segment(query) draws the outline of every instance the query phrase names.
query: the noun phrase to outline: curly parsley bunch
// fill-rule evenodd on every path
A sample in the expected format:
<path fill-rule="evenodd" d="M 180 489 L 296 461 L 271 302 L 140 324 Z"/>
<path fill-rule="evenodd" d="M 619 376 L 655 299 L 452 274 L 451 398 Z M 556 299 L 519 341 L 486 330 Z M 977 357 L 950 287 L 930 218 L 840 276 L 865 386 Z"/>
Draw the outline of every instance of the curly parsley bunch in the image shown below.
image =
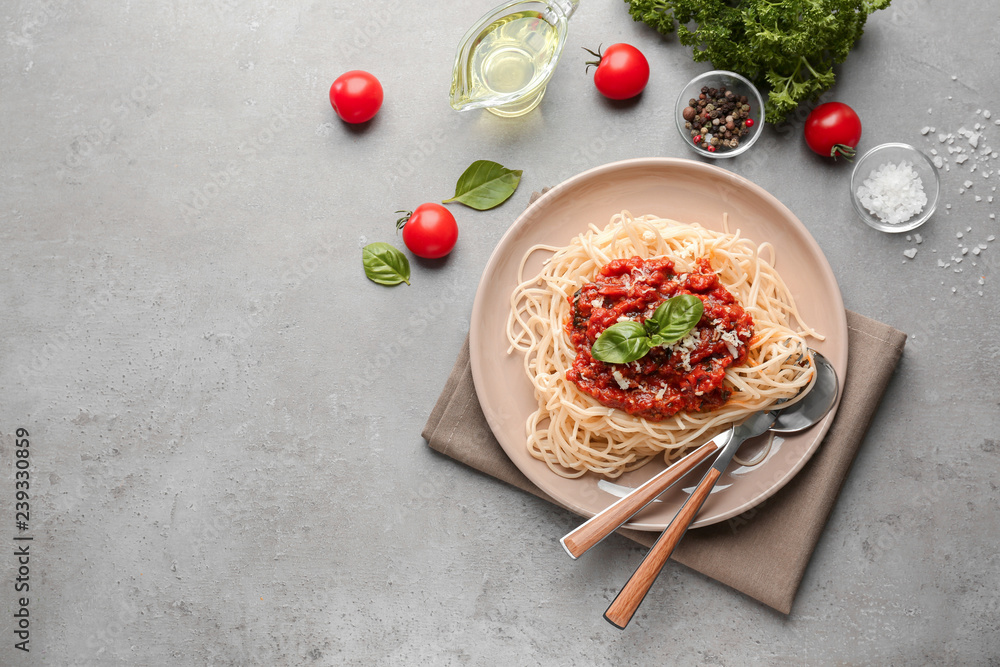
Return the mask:
<path fill-rule="evenodd" d="M 646 23 L 665 35 L 677 31 L 680 43 L 692 47 L 694 61 L 710 61 L 715 68 L 738 72 L 761 86 L 765 81 L 770 88 L 766 105 L 766 121 L 780 122 L 803 101 L 817 98 L 835 82 L 833 66 L 844 61 L 850 50 L 861 35 L 869 13 L 889 6 L 890 0 L 626 0 L 633 19 Z"/>

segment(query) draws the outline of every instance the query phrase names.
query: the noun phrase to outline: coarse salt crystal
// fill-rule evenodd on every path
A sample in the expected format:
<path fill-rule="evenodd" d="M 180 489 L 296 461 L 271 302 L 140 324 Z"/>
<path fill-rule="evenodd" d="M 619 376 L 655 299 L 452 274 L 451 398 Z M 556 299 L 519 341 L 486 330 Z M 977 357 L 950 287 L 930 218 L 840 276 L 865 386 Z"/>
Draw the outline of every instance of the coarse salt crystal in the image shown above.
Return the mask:
<path fill-rule="evenodd" d="M 878 217 L 881 222 L 888 224 L 901 224 L 923 211 L 928 201 L 919 175 L 914 169 L 912 163 L 903 160 L 900 164 L 886 163 L 873 170 L 856 192 L 859 201 L 869 212 Z"/>
<path fill-rule="evenodd" d="M 967 189 L 972 187 L 973 186 L 973 182 L 969 180 L 966 180 L 963 185 Z"/>
<path fill-rule="evenodd" d="M 920 130 L 922 131 L 920 131 L 922 135 L 926 135 L 931 131 L 929 126 L 925 126 L 925 127 Z"/>
<path fill-rule="evenodd" d="M 903 251 L 904 256 L 905 256 L 910 259 L 913 259 L 917 253 L 917 249 L 916 248 L 912 248 Z"/>

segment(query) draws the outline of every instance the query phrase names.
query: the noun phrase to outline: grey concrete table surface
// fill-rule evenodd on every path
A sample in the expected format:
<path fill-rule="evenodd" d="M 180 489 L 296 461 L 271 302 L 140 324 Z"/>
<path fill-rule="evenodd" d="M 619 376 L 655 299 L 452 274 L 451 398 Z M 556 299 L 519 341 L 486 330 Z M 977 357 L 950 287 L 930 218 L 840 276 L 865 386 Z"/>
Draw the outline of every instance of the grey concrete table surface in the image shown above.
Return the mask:
<path fill-rule="evenodd" d="M 450 110 L 446 97 L 455 48 L 465 29 L 493 0 L 464 3 L 188 1 L 110 3 L 24 0 L 0 8 L 0 462 L 0 664 L 240 665 L 997 664 L 1000 572 L 997 480 L 1000 259 L 993 197 L 1000 161 L 958 164 L 946 136 L 980 123 L 985 143 L 1000 147 L 1000 106 L 997 2 L 902 0 L 873 16 L 828 98 L 850 102 L 865 122 L 861 149 L 900 140 L 947 157 L 940 210 L 916 238 L 875 232 L 856 219 L 848 197 L 849 168 L 811 155 L 801 139 L 801 116 L 781 131 L 769 127 L 757 160 L 723 163 L 774 193 L 807 225 L 833 265 L 848 307 L 910 333 L 904 358 L 848 479 L 788 618 L 680 566 L 669 564 L 627 632 L 613 630 L 600 616 L 642 555 L 623 539 L 603 544 L 598 556 L 571 563 L 556 542 L 578 519 L 432 453 L 419 434 L 467 331 L 475 287 L 494 245 L 535 191 L 593 166 L 636 156 L 689 157 L 670 120 L 675 94 L 708 65 L 693 63 L 687 49 L 630 20 L 623 2 L 584 2 L 572 20 L 566 55 L 539 109 L 518 120 Z M 447 196 L 465 165 L 485 157 L 525 171 L 513 200 L 489 212 L 460 211 L 460 244 L 443 262 L 414 261 L 412 286 L 387 289 L 364 279 L 360 247 L 376 239 L 397 243 L 392 212 Z M 636 44 L 653 64 L 649 87 L 637 103 L 613 106 L 595 92 L 580 49 L 619 41 Z M 368 128 L 352 130 L 334 117 L 326 93 L 335 76 L 355 67 L 376 73 L 387 91 L 384 107 Z M 15 435 L 22 427 L 30 438 L 30 592 L 16 592 Z M 29 598 L 30 654 L 15 648 L 20 597 Z"/>

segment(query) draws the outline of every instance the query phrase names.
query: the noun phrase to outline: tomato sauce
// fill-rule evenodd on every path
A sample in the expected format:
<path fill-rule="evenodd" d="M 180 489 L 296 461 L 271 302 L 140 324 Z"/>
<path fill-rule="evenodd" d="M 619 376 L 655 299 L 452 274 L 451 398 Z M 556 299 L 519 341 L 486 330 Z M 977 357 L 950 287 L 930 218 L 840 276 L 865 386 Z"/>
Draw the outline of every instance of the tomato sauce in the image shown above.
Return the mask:
<path fill-rule="evenodd" d="M 731 392 L 723 383 L 726 367 L 745 362 L 754 331 L 752 318 L 718 280 L 707 259 L 698 259 L 694 272 L 677 274 L 672 261 L 662 257 L 645 260 L 635 257 L 614 260 L 601 268 L 594 282 L 586 284 L 570 298 L 571 313 L 565 325 L 577 352 L 572 368 L 567 371 L 567 379 L 606 406 L 654 421 L 663 420 L 681 411 L 702 412 L 719 408 L 726 403 Z M 625 364 L 613 364 L 595 360 L 591 355 L 591 346 L 604 330 L 625 318 L 642 322 L 665 300 L 680 294 L 693 294 L 703 301 L 703 317 L 688 336 L 674 344 L 655 348 L 639 360 Z"/>

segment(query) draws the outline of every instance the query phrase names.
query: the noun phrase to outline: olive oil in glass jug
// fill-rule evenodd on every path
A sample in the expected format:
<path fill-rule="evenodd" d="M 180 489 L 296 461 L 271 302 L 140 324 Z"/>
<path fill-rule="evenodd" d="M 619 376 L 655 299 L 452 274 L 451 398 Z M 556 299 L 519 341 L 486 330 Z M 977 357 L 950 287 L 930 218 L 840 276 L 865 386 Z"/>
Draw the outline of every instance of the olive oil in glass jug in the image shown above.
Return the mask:
<path fill-rule="evenodd" d="M 456 57 L 451 88 L 451 106 L 460 111 L 483 108 L 499 116 L 510 117 L 524 115 L 539 104 L 561 54 L 566 38 L 568 20 L 577 7 L 578 0 L 549 0 L 545 2 L 514 0 L 498 7 L 485 15 L 467 32 L 460 45 Z"/>

